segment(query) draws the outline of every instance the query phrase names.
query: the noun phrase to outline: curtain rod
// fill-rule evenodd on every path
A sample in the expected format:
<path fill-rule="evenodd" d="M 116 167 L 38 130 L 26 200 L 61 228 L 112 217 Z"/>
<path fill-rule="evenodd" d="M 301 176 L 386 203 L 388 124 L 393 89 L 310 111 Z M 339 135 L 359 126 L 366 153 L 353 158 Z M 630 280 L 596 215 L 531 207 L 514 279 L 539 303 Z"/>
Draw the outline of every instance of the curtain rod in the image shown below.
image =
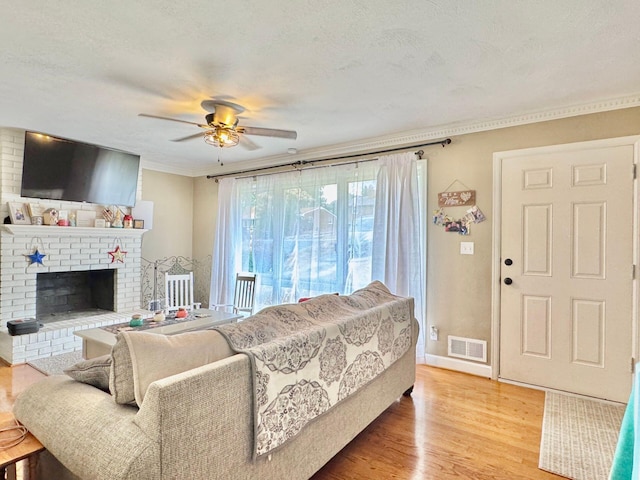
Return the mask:
<path fill-rule="evenodd" d="M 390 149 L 358 154 L 354 154 L 313 160 L 302 160 L 290 163 L 244 170 L 235 171 L 226 173 L 207 175 L 206 179 L 215 179 L 216 183 L 220 177 L 221 178 L 232 176 L 243 176 L 258 172 L 267 171 L 273 169 L 288 167 L 311 167 L 315 164 L 321 162 L 328 162 L 338 160 L 343 160 L 366 156 L 382 154 L 435 145 L 441 145 L 443 148 L 452 142 L 450 138 L 446 139 L 427 143 Z M 424 153 L 423 149 L 415 152 L 420 159 Z M 339 162 L 331 165 L 345 164 L 349 162 Z"/>

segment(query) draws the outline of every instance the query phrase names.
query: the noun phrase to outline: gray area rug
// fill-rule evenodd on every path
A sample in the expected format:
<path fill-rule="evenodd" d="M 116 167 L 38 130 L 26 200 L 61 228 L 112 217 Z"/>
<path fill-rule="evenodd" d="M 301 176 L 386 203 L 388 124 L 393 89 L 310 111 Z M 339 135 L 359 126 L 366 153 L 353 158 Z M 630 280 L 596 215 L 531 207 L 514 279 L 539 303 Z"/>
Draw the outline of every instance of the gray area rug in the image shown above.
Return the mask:
<path fill-rule="evenodd" d="M 546 392 L 539 462 L 540 469 L 575 480 L 607 480 L 616 446 L 618 435 L 625 409 L 625 405 L 611 403 L 550 392 Z"/>
<path fill-rule="evenodd" d="M 82 351 L 73 351 L 75 352 L 66 353 L 50 357 L 38 359 L 27 362 L 30 366 L 47 375 L 59 375 L 64 374 L 63 370 L 81 361 L 82 359 Z"/>

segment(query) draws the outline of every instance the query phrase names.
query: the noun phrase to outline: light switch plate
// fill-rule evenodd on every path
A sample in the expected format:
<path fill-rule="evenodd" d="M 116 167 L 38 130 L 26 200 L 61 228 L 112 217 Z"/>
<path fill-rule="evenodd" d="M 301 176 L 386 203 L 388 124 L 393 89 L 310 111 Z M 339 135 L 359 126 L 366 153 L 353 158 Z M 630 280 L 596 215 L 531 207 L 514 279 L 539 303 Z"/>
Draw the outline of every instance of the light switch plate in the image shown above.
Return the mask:
<path fill-rule="evenodd" d="M 465 255 L 473 255 L 474 253 L 474 242 L 460 242 L 460 254 Z"/>

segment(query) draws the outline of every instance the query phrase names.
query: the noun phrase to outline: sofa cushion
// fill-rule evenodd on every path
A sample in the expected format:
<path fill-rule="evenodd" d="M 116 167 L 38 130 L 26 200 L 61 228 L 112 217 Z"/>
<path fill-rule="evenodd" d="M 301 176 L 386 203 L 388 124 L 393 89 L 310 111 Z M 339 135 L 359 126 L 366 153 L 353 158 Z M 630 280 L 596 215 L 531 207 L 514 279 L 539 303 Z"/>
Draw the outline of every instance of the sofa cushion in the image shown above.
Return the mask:
<path fill-rule="evenodd" d="M 112 384 L 116 389 L 120 388 L 120 392 L 112 392 L 117 403 L 130 403 L 133 392 L 133 400 L 139 407 L 142 403 L 148 387 L 154 381 L 229 357 L 234 354 L 224 337 L 215 330 L 203 330 L 168 336 L 141 331 L 124 332 L 120 334 L 112 352 L 113 360 L 112 374 L 113 380 Z M 129 372 L 121 371 L 130 368 Z M 123 384 L 130 381 L 130 385 Z"/>
<path fill-rule="evenodd" d="M 79 362 L 69 368 L 64 370 L 64 373 L 77 381 L 91 385 L 109 393 L 109 380 L 111 365 L 111 355 L 107 354 L 99 357 Z"/>

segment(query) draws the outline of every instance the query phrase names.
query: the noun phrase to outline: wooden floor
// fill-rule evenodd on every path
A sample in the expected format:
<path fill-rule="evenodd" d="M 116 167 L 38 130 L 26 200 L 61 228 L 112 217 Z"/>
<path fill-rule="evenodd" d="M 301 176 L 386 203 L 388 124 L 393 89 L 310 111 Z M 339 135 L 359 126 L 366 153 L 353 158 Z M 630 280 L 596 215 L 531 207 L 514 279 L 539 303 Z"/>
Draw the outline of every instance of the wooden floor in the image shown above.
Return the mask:
<path fill-rule="evenodd" d="M 314 476 L 311 480 L 381 480 L 385 479 L 430 480 L 467 479 L 471 480 L 498 479 L 563 479 L 537 469 L 544 399 L 544 392 L 493 381 L 480 377 L 419 365 L 414 391 L 410 398 L 402 398 L 386 411 Z M 44 376 L 27 365 L 12 367 L 0 365 L 0 411 L 11 410 L 15 397 L 28 385 Z"/>
<path fill-rule="evenodd" d="M 20 393 L 29 385 L 44 377 L 42 373 L 25 364 L 11 367 L 0 361 L 0 412 L 11 411 L 16 397 Z"/>
<path fill-rule="evenodd" d="M 492 381 L 488 379 L 419 364 L 412 398 L 402 398 L 388 409 L 374 422 L 315 475 L 311 480 L 351 480 L 404 479 L 408 480 L 489 479 L 560 479 L 565 478 L 537 469 L 544 402 L 544 392 Z"/>

